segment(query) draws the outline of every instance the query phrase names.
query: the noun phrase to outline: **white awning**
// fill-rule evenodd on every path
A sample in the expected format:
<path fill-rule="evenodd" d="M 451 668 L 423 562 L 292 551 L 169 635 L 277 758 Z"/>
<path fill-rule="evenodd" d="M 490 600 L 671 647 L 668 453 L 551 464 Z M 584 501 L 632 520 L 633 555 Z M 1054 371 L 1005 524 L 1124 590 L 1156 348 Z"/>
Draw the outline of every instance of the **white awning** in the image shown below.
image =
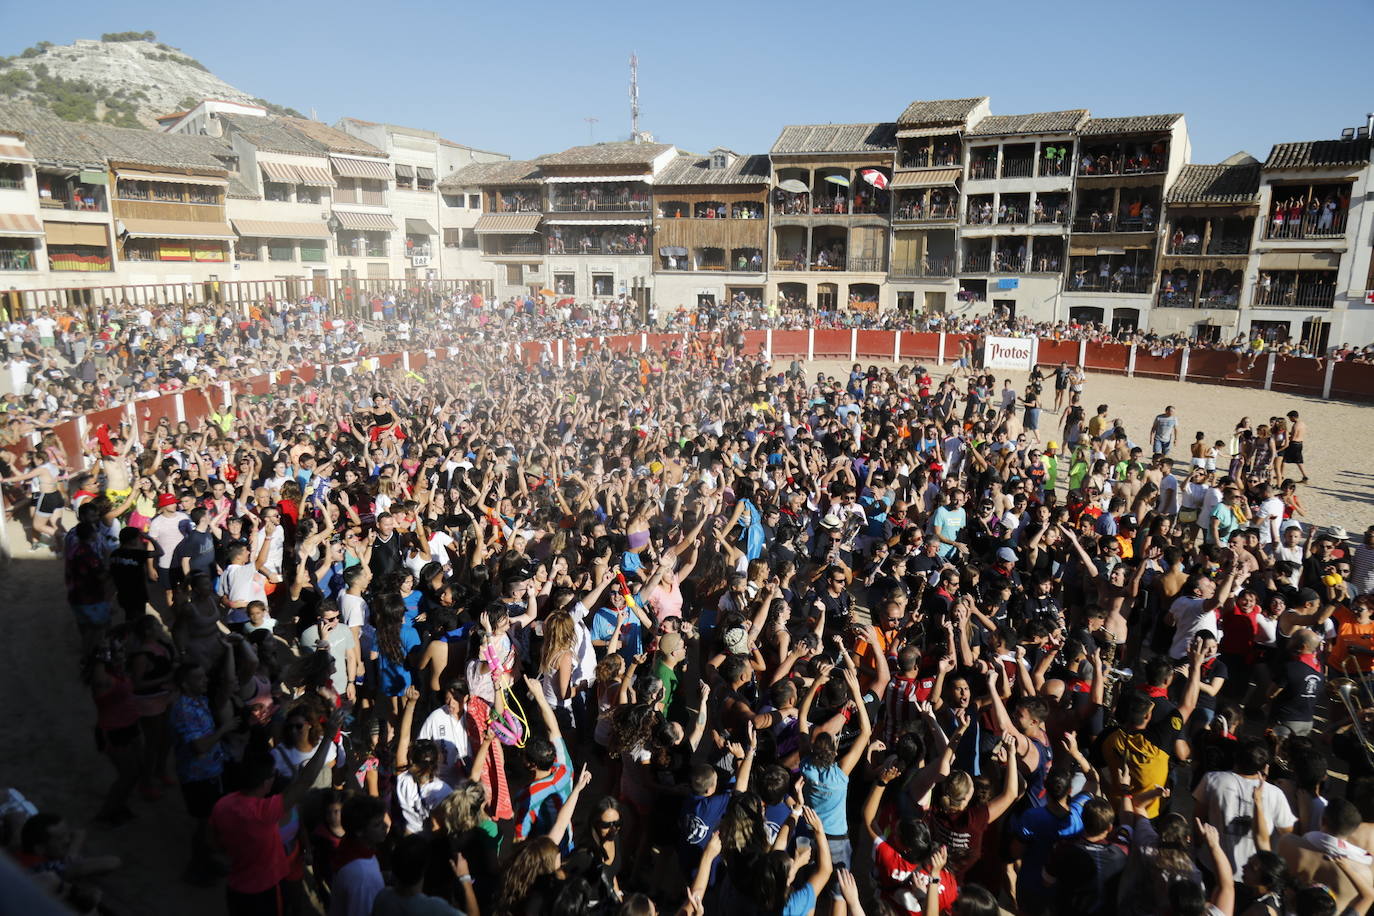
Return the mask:
<path fill-rule="evenodd" d="M 27 214 L 8 214 L 0 213 L 0 237 L 18 237 L 41 238 L 44 234 L 44 230 L 35 217 Z"/>
<path fill-rule="evenodd" d="M 651 222 L 647 219 L 621 218 L 623 219 L 599 219 L 587 220 L 565 219 L 546 219 L 544 224 L 551 225 L 582 226 L 597 226 L 626 225 L 647 226 Z"/>
<path fill-rule="evenodd" d="M 260 160 L 258 164 L 268 180 L 275 182 L 289 184 L 300 184 L 300 177 L 294 166 L 288 164 L 275 162 L 267 160 Z"/>
<path fill-rule="evenodd" d="M 115 172 L 119 179 L 171 183 L 179 183 L 195 185 L 225 187 L 228 183 L 226 178 L 207 176 L 143 171 L 139 170 L 119 169 Z"/>
<path fill-rule="evenodd" d="M 639 175 L 590 176 L 553 176 L 545 177 L 544 181 L 548 183 L 595 183 L 618 182 L 637 182 L 652 183 L 652 176 L 641 174 Z"/>
<path fill-rule="evenodd" d="M 388 181 L 393 177 L 392 169 L 385 161 L 374 159 L 364 159 L 354 158 L 337 155 L 330 155 L 330 161 L 334 170 L 339 176 L 344 177 Z"/>
<path fill-rule="evenodd" d="M 34 163 L 35 159 L 29 154 L 26 147 L 22 144 L 0 143 L 0 162 L 22 163 L 29 164 Z"/>

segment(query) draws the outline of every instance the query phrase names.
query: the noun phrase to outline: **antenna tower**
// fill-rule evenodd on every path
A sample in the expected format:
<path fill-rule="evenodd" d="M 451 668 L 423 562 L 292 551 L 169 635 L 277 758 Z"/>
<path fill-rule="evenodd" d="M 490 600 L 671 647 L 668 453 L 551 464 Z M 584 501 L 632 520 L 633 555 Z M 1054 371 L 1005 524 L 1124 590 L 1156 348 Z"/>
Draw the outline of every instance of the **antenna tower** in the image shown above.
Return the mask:
<path fill-rule="evenodd" d="M 632 123 L 631 140 L 637 140 L 639 136 L 639 119 L 640 111 L 639 104 L 637 55 L 633 51 L 630 60 L 630 81 L 629 94 L 631 105 L 631 117 Z"/>
<path fill-rule="evenodd" d="M 583 119 L 589 124 L 589 143 L 595 143 L 594 136 L 594 124 L 600 120 L 596 117 L 587 117 Z"/>

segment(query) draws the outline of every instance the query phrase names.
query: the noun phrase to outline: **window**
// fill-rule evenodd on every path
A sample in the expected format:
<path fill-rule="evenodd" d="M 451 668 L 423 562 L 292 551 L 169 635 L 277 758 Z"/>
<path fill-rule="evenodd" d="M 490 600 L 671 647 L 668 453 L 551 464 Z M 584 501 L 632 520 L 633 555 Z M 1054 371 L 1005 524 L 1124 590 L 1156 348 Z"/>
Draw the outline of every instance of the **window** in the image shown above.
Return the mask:
<path fill-rule="evenodd" d="M 282 202 L 290 200 L 290 192 L 291 186 L 287 184 L 267 181 L 264 181 L 264 198 L 269 201 L 273 201 Z"/>
<path fill-rule="evenodd" d="M 457 248 L 462 246 L 462 230 L 458 228 L 445 228 L 443 231 L 443 243 L 445 248 Z"/>
<path fill-rule="evenodd" d="M 291 261 L 295 259 L 294 246 L 290 240 L 272 239 L 268 241 L 268 261 Z"/>
<path fill-rule="evenodd" d="M 474 229 L 462 229 L 462 242 L 461 247 L 469 249 L 475 249 L 479 247 L 479 237 Z"/>
<path fill-rule="evenodd" d="M 8 163 L 0 163 L 0 188 L 22 190 L 24 186 L 24 165 Z"/>
<path fill-rule="evenodd" d="M 300 260 L 304 262 L 323 262 L 326 258 L 326 248 L 324 240 L 310 240 L 300 242 Z"/>
<path fill-rule="evenodd" d="M 722 153 L 716 153 L 711 155 L 711 168 L 718 170 L 728 168 L 728 161 L 726 155 Z"/>
<path fill-rule="evenodd" d="M 608 274 L 592 274 L 592 292 L 593 296 L 603 296 L 608 297 L 614 295 L 613 289 L 614 281 L 613 276 Z"/>
<path fill-rule="evenodd" d="M 406 165 L 396 164 L 395 169 L 396 189 L 410 189 L 413 187 L 414 175 L 413 167 Z"/>
<path fill-rule="evenodd" d="M 556 293 L 560 295 L 573 295 L 575 291 L 575 276 L 572 274 L 554 274 L 554 288 Z"/>
<path fill-rule="evenodd" d="M 296 192 L 296 200 L 298 203 L 313 204 L 320 204 L 322 197 L 322 193 L 319 187 L 304 185 L 298 185 Z"/>
<path fill-rule="evenodd" d="M 454 195 L 444 194 L 442 197 L 444 206 L 457 209 L 465 207 L 466 199 L 464 195 Z"/>
<path fill-rule="evenodd" d="M 480 194 L 472 194 L 468 196 L 468 208 L 473 209 L 481 209 L 481 201 Z"/>
<path fill-rule="evenodd" d="M 261 241 L 254 238 L 245 238 L 237 241 L 235 247 L 235 256 L 237 261 L 257 261 L 261 259 Z M 129 253 L 126 245 L 126 258 Z"/>
<path fill-rule="evenodd" d="M 506 281 L 508 285 L 520 285 L 523 281 L 523 276 L 522 265 L 518 264 L 506 265 Z"/>

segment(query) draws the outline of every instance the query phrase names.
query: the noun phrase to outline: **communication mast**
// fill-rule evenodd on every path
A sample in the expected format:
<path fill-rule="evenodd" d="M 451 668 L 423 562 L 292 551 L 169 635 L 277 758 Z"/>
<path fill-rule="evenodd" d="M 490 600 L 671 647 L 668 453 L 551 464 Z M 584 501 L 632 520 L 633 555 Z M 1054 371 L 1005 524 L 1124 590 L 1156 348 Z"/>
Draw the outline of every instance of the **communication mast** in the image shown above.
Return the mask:
<path fill-rule="evenodd" d="M 637 56 L 633 51 L 630 60 L 630 80 L 629 95 L 631 103 L 631 115 L 632 121 L 631 140 L 638 140 L 640 135 L 639 128 L 639 99 L 637 75 Z"/>

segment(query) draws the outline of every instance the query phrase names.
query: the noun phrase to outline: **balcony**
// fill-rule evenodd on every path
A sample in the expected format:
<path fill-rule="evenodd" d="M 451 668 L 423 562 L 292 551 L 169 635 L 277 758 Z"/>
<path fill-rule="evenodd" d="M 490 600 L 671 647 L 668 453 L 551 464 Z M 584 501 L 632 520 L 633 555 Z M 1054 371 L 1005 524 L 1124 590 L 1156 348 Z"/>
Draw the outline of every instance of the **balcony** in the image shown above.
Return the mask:
<path fill-rule="evenodd" d="M 544 255 L 544 246 L 541 238 L 528 239 L 508 240 L 494 244 L 488 249 L 483 251 L 483 256 L 536 255 Z"/>
<path fill-rule="evenodd" d="M 960 155 L 957 149 L 943 149 L 933 151 L 928 147 L 908 151 L 904 151 L 900 159 L 899 167 L 903 169 L 911 169 L 933 167 L 951 167 L 960 165 Z"/>
<path fill-rule="evenodd" d="M 1073 223 L 1073 231 L 1077 233 L 1134 233 L 1155 231 L 1157 223 L 1153 215 L 1149 216 L 1130 217 L 1123 214 L 1122 219 L 1116 220 L 1113 213 L 1103 213 L 1075 217 Z"/>
<path fill-rule="evenodd" d="M 1024 255 L 1018 256 L 1010 252 L 999 251 L 994 255 L 992 273 L 1027 273 L 1028 262 Z"/>
<path fill-rule="evenodd" d="M 965 255 L 964 262 L 963 272 L 968 273 L 986 273 L 990 272 L 992 261 L 991 254 L 979 254 Z"/>
<path fill-rule="evenodd" d="M 628 196 L 617 195 L 592 198 L 571 197 L 567 198 L 554 197 L 549 204 L 551 212 L 649 212 L 650 206 L 648 199 L 634 199 Z"/>
<path fill-rule="evenodd" d="M 1073 169 L 1067 159 L 1051 159 L 1043 157 L 1040 160 L 1039 177 L 1070 177 Z"/>
<path fill-rule="evenodd" d="M 951 255 L 934 258 L 929 258 L 923 263 L 893 265 L 890 276 L 895 279 L 921 279 L 925 278 L 940 279 L 946 279 L 955 276 L 954 259 Z"/>
<path fill-rule="evenodd" d="M 1280 211 L 1273 212 L 1266 224 L 1265 239 L 1284 240 L 1344 238 L 1346 231 L 1348 212 L 1343 210 L 1323 210 L 1317 211 L 1306 210 L 1298 219 Z"/>
<path fill-rule="evenodd" d="M 0 249 L 0 270 L 7 271 L 31 271 L 36 269 L 36 260 L 33 251 L 24 249 Z"/>
<path fill-rule="evenodd" d="M 16 178 L 0 176 L 0 189 L 21 190 L 25 189 L 25 183 L 22 177 Z"/>
<path fill-rule="evenodd" d="M 999 207 L 997 222 L 999 224 L 1024 224 L 1029 222 L 1028 211 L 1023 207 L 1017 207 L 1007 206 L 1005 207 Z"/>
<path fill-rule="evenodd" d="M 849 265 L 848 269 L 855 272 L 873 272 L 878 273 L 886 271 L 886 265 L 885 258 L 879 257 L 852 257 L 847 260 Z"/>
<path fill-rule="evenodd" d="M 333 202 L 338 203 L 379 206 L 386 206 L 385 191 L 340 187 L 334 191 Z"/>
<path fill-rule="evenodd" d="M 1028 178 L 1034 176 L 1034 158 L 1008 158 L 1003 160 L 1000 177 L 1005 179 L 1010 178 Z"/>
<path fill-rule="evenodd" d="M 103 212 L 107 211 L 103 189 L 82 186 L 69 191 L 63 187 L 46 194 L 40 188 L 40 208 L 45 209 L 91 212 Z M 22 190 L 23 186 L 22 180 L 17 187 Z"/>
<path fill-rule="evenodd" d="M 433 252 L 431 246 L 427 244 L 425 245 L 417 245 L 406 248 L 406 257 L 411 258 L 420 258 L 427 259 L 431 257 Z"/>
<path fill-rule="evenodd" d="M 1157 307 L 1175 308 L 1239 309 L 1239 295 L 1235 293 L 1220 293 L 1202 296 L 1195 303 L 1191 291 L 1183 290 L 1171 290 L 1161 289 L 1156 301 Z"/>
<path fill-rule="evenodd" d="M 971 160 L 968 168 L 970 180 L 990 180 L 996 178 L 997 165 L 997 161 L 995 157 L 981 160 Z"/>
<path fill-rule="evenodd" d="M 1335 271 L 1288 271 L 1272 273 L 1262 273 L 1254 292 L 1253 303 L 1254 307 L 1273 308 L 1328 309 L 1333 308 L 1336 289 Z"/>
<path fill-rule="evenodd" d="M 950 222 L 958 219 L 959 207 L 956 194 L 951 191 L 949 197 L 943 201 L 934 201 L 928 204 L 924 203 L 919 199 L 904 201 L 900 199 L 892 216 L 894 221 L 909 222 Z"/>
<path fill-rule="evenodd" d="M 1167 170 L 1168 159 L 1166 143 L 1155 143 L 1149 150 L 1136 144 L 1129 150 L 1122 147 L 1108 148 L 1091 148 L 1083 151 L 1080 162 L 1079 177 L 1092 177 L 1163 172 Z"/>

